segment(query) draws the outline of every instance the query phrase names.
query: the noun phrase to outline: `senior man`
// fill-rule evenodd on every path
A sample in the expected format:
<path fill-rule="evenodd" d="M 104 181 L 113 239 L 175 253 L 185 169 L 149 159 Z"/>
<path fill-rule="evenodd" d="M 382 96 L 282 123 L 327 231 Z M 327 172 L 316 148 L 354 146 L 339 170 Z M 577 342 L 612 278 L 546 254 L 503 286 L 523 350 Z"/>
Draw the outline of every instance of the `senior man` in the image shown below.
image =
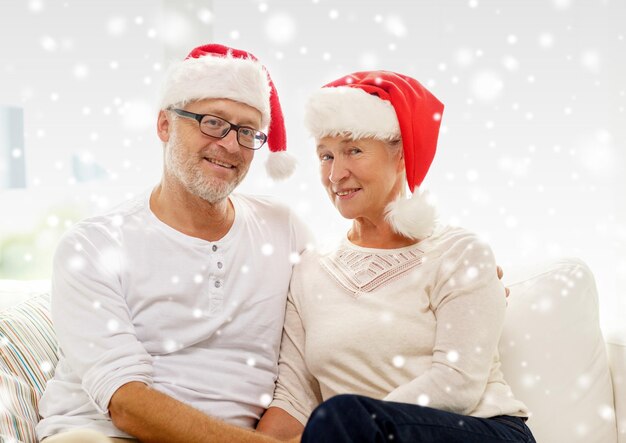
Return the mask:
<path fill-rule="evenodd" d="M 288 208 L 268 199 L 231 193 L 246 175 L 256 151 L 269 141 L 268 170 L 273 177 L 285 177 L 293 166 L 285 150 L 285 128 L 275 87 L 265 68 L 249 53 L 219 45 L 206 45 L 194 49 L 184 61 L 175 64 L 166 75 L 157 122 L 157 135 L 163 143 L 164 171 L 160 182 L 153 190 L 126 203 L 107 214 L 82 221 L 66 232 L 55 254 L 52 281 L 52 316 L 60 347 L 60 359 L 54 376 L 50 381 L 40 402 L 41 421 L 37 428 L 38 436 L 47 443 L 70 442 L 152 441 L 177 442 L 223 441 L 271 441 L 252 430 L 272 398 L 288 287 L 293 264 L 311 239 L 310 233 Z"/>

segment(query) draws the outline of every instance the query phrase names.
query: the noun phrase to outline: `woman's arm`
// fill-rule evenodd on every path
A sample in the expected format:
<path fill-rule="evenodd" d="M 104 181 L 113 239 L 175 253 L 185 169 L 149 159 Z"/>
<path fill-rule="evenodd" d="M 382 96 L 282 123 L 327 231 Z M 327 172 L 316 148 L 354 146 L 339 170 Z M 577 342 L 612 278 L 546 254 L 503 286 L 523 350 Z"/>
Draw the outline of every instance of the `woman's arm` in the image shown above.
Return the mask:
<path fill-rule="evenodd" d="M 306 271 L 306 260 L 303 260 L 294 270 L 287 299 L 285 318 L 278 365 L 278 377 L 272 403 L 258 424 L 257 430 L 277 438 L 289 438 L 297 435 L 298 439 L 311 412 L 322 400 L 318 382 L 310 372 L 305 361 L 305 346 L 306 336 L 303 319 L 300 313 L 305 309 L 302 304 L 306 301 L 301 282 L 303 275 Z"/>
<path fill-rule="evenodd" d="M 294 441 L 299 441 L 305 426 L 284 410 L 278 407 L 270 407 L 264 414 L 258 424 L 256 429 L 259 432 L 281 440 L 287 440 L 294 439 Z"/>
<path fill-rule="evenodd" d="M 465 233 L 458 238 L 442 258 L 440 271 L 432 287 L 431 298 L 431 307 L 437 321 L 431 368 L 418 377 L 390 392 L 384 400 L 418 404 L 462 414 L 469 414 L 482 399 L 497 352 L 497 348 L 503 324 L 506 303 L 501 284 L 497 278 L 495 261 L 490 248 L 472 235 Z"/>
<path fill-rule="evenodd" d="M 258 424 L 257 430 L 273 436 L 285 438 L 290 437 L 302 432 L 304 424 L 315 407 L 322 401 L 318 383 L 314 376 L 310 373 L 305 362 L 305 333 L 301 318 L 290 291 L 288 298 L 278 366 L 278 377 L 272 403 Z"/>

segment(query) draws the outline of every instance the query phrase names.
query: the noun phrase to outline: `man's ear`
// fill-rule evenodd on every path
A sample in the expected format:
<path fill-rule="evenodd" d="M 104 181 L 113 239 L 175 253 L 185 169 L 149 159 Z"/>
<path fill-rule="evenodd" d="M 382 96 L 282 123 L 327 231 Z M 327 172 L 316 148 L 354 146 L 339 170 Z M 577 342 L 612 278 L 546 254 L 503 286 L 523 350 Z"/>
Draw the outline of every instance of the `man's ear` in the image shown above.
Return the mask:
<path fill-rule="evenodd" d="M 169 141 L 170 129 L 171 121 L 168 114 L 165 110 L 160 110 L 158 115 L 157 124 L 157 134 L 160 140 L 165 143 Z"/>

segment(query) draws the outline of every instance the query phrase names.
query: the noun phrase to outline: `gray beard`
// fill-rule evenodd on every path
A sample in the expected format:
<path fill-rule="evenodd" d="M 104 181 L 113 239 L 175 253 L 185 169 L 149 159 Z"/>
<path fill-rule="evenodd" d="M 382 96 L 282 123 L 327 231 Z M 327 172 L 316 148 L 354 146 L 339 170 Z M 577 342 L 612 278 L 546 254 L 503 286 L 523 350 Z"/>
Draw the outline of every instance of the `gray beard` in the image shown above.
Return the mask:
<path fill-rule="evenodd" d="M 182 144 L 175 133 L 172 133 L 169 141 L 166 146 L 165 155 L 165 166 L 166 170 L 179 180 L 190 193 L 201 198 L 209 203 L 214 204 L 223 200 L 228 197 L 244 178 L 248 170 L 238 170 L 238 175 L 231 181 L 225 181 L 205 174 L 199 166 L 199 161 L 205 161 L 195 157 L 185 157 L 183 153 Z"/>

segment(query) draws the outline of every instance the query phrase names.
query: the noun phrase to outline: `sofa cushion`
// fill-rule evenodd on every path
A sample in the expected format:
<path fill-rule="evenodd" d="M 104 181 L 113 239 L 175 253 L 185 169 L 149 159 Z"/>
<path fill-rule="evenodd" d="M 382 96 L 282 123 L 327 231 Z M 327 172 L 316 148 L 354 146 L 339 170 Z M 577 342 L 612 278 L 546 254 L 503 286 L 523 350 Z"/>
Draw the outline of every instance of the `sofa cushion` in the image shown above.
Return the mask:
<path fill-rule="evenodd" d="M 588 267 L 581 260 L 567 259 L 540 266 L 538 271 L 531 271 L 505 281 L 511 291 L 505 324 L 499 347 L 504 375 L 516 396 L 528 406 L 532 414 L 528 422 L 538 442 L 545 443 L 613 443 L 617 441 L 612 384 L 604 340 L 599 326 L 598 299 L 594 278 Z"/>
<path fill-rule="evenodd" d="M 57 345 L 49 313 L 49 295 L 41 294 L 10 308 L 0 311 L 0 441 L 36 442 L 35 427 L 39 419 L 37 408 L 38 401 L 44 391 L 47 380 L 51 377 L 58 360 L 57 353 Z"/>

